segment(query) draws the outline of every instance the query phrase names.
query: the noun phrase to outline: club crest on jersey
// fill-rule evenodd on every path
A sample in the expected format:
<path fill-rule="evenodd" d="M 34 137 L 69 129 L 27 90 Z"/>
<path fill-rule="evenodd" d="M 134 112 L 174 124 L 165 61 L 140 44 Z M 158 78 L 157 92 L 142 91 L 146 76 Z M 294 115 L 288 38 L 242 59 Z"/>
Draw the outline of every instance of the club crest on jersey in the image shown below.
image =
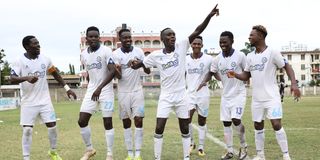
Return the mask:
<path fill-rule="evenodd" d="M 102 59 L 99 55 L 96 60 L 99 62 L 103 61 L 102 60 Z"/>
<path fill-rule="evenodd" d="M 264 56 L 261 60 L 262 64 L 260 64 L 250 65 L 249 70 L 252 71 L 258 70 L 259 71 L 263 71 L 263 70 L 265 66 L 265 63 L 269 60 L 265 57 Z"/>
<path fill-rule="evenodd" d="M 46 68 L 46 65 L 45 64 L 41 64 L 41 68 L 44 69 Z"/>
<path fill-rule="evenodd" d="M 235 68 L 236 66 L 236 62 L 232 62 L 231 65 L 232 68 Z"/>

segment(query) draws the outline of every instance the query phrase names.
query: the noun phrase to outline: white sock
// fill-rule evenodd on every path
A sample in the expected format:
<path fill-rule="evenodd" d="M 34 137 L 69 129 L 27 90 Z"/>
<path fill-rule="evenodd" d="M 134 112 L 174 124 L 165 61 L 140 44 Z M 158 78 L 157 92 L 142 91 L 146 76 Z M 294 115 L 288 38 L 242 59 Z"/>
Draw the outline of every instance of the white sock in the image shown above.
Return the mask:
<path fill-rule="evenodd" d="M 143 128 L 135 128 L 135 155 L 136 157 L 140 156 L 140 153 L 143 142 Z"/>
<path fill-rule="evenodd" d="M 133 157 L 133 150 L 132 135 L 132 129 L 130 128 L 126 128 L 128 129 L 124 129 L 124 138 L 125 144 L 127 148 L 128 154 L 129 156 Z"/>
<path fill-rule="evenodd" d="M 199 142 L 198 151 L 200 149 L 204 150 L 204 146 L 206 133 L 207 128 L 205 124 L 204 126 L 199 126 L 199 132 L 198 130 L 199 134 L 198 132 L 199 136 Z"/>
<path fill-rule="evenodd" d="M 193 135 L 193 128 L 191 123 L 189 123 L 189 131 L 191 140 L 191 144 L 194 144 Z"/>
<path fill-rule="evenodd" d="M 30 150 L 32 142 L 32 132 L 33 128 L 31 127 L 23 127 L 22 142 L 22 147 L 23 157 L 28 158 L 29 158 L 30 154 Z"/>
<path fill-rule="evenodd" d="M 228 153 L 229 152 L 233 153 L 233 132 L 231 126 L 227 127 L 224 127 L 224 138 L 226 145 Z"/>
<path fill-rule="evenodd" d="M 105 130 L 105 135 L 107 147 L 107 155 L 112 155 L 113 144 L 114 140 L 114 128 L 113 128 L 109 130 Z"/>
<path fill-rule="evenodd" d="M 235 129 L 238 136 L 240 140 L 240 146 L 243 147 L 247 147 L 245 135 L 245 129 L 242 123 L 241 122 L 238 126 L 234 126 Z"/>
<path fill-rule="evenodd" d="M 255 138 L 256 150 L 258 155 L 264 155 L 264 144 L 265 136 L 264 129 L 260 130 L 255 130 Z"/>
<path fill-rule="evenodd" d="M 50 148 L 51 150 L 55 150 L 57 147 L 57 128 L 55 125 L 54 127 L 48 128 L 48 136 L 50 144 Z"/>
<path fill-rule="evenodd" d="M 285 155 L 289 155 L 288 146 L 287 138 L 285 130 L 284 131 L 283 126 L 280 130 L 276 131 L 275 130 L 276 136 L 276 138 L 279 145 L 283 154 Z"/>
<path fill-rule="evenodd" d="M 183 151 L 184 158 L 189 158 L 190 156 L 189 148 L 190 148 L 191 139 L 190 134 L 182 134 L 181 137 L 182 135 L 183 150 Z"/>
<path fill-rule="evenodd" d="M 80 128 L 80 133 L 82 136 L 82 138 L 86 146 L 86 150 L 92 150 L 93 148 L 92 142 L 91 139 L 91 130 L 89 126 L 85 126 L 87 127 Z"/>
<path fill-rule="evenodd" d="M 162 145 L 163 143 L 163 135 L 161 134 L 154 134 L 154 150 L 155 160 L 161 160 Z"/>

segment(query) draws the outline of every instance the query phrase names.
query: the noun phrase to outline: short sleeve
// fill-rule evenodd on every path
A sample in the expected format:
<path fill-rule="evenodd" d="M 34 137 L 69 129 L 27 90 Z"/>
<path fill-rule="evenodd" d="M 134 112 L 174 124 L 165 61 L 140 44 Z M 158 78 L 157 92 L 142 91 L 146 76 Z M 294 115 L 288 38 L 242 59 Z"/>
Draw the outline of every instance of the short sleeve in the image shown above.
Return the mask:
<path fill-rule="evenodd" d="M 156 64 L 155 60 L 154 53 L 152 53 L 150 54 L 144 58 L 143 63 L 144 64 L 146 68 L 151 68 L 156 65 L 155 62 Z"/>
<path fill-rule="evenodd" d="M 281 54 L 280 52 L 272 50 L 271 53 L 272 51 L 272 59 L 274 64 L 279 68 L 283 68 L 285 64 L 285 62 L 284 58 Z"/>
<path fill-rule="evenodd" d="M 210 72 L 217 73 L 218 71 L 218 66 L 219 56 L 218 56 L 214 58 L 213 57 L 210 69 Z"/>
<path fill-rule="evenodd" d="M 11 64 L 11 73 L 9 74 L 17 76 L 21 76 L 21 66 L 19 62 L 19 60 L 17 60 Z"/>

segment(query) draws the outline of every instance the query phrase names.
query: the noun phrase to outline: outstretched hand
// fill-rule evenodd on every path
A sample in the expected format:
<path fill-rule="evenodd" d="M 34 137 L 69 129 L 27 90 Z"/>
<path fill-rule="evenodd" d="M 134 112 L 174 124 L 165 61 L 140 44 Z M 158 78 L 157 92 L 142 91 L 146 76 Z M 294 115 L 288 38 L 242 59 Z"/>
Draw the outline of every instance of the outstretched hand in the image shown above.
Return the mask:
<path fill-rule="evenodd" d="M 210 13 L 211 17 L 215 15 L 218 16 L 219 16 L 219 11 L 218 4 L 216 4 L 212 11 Z"/>
<path fill-rule="evenodd" d="M 236 71 L 230 70 L 228 71 L 227 72 L 227 77 L 230 78 L 235 78 L 235 72 Z"/>
<path fill-rule="evenodd" d="M 28 82 L 33 84 L 38 81 L 38 77 L 36 76 L 28 76 L 27 79 Z"/>

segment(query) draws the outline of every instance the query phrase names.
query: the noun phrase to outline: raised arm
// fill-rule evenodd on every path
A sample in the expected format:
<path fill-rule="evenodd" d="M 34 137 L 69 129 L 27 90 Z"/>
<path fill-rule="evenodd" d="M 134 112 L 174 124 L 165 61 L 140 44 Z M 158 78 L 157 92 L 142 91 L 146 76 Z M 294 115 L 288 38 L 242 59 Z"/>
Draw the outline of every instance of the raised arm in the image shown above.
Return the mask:
<path fill-rule="evenodd" d="M 189 42 L 192 43 L 194 39 L 202 33 L 205 29 L 213 16 L 216 15 L 218 16 L 219 14 L 219 9 L 217 8 L 218 4 L 216 4 L 216 5 L 212 10 L 207 16 L 205 19 L 195 30 L 189 37 Z"/>

